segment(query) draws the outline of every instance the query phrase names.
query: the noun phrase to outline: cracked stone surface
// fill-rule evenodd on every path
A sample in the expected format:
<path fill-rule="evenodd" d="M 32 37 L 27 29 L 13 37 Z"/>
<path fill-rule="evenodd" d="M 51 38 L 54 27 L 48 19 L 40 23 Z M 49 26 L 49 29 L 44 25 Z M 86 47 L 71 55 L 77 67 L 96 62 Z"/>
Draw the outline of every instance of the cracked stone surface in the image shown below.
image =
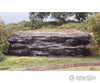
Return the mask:
<path fill-rule="evenodd" d="M 91 36 L 88 34 L 67 34 L 69 35 L 63 34 L 47 33 L 29 33 L 22 32 L 15 34 L 11 35 L 11 37 L 9 39 L 10 44 L 8 52 L 9 55 L 26 56 L 48 56 L 46 57 L 53 56 L 70 56 L 77 57 L 86 56 L 90 55 L 90 42 Z"/>

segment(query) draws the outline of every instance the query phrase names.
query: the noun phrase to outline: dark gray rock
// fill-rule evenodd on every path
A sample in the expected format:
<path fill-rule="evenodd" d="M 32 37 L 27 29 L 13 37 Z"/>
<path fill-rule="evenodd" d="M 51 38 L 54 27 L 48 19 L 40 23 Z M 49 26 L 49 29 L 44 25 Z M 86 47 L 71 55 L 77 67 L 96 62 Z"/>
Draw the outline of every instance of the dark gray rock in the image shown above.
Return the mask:
<path fill-rule="evenodd" d="M 88 34 L 71 34 L 65 35 L 67 34 L 62 34 L 46 33 L 30 33 L 32 34 L 28 33 L 23 32 L 15 34 L 14 34 L 9 38 L 10 46 L 8 52 L 8 54 L 12 55 L 25 56 L 75 56 L 73 57 L 80 56 L 86 56 L 90 55 L 90 42 L 91 36 Z"/>

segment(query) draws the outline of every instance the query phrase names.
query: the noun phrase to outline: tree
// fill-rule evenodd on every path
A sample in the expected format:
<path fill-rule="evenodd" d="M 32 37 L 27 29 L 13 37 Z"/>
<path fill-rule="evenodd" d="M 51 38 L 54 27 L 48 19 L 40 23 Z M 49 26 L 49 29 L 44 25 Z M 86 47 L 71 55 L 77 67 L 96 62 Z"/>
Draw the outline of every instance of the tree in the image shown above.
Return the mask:
<path fill-rule="evenodd" d="M 30 19 L 31 21 L 38 20 L 43 20 L 43 19 L 48 17 L 50 14 L 50 12 L 30 12 Z"/>
<path fill-rule="evenodd" d="M 37 28 L 41 27 L 41 26 L 43 23 L 43 19 L 47 18 L 50 14 L 50 12 L 30 12 L 30 19 L 33 25 L 31 26 Z"/>
<path fill-rule="evenodd" d="M 88 13 L 86 12 L 77 12 L 75 13 L 75 17 L 79 22 L 83 22 L 82 21 L 87 19 Z"/>
<path fill-rule="evenodd" d="M 95 15 L 97 13 L 93 12 L 75 12 L 71 14 L 75 15 L 75 17 L 78 21 L 79 22 L 83 22 L 81 21 L 87 20 L 87 19 L 89 15 L 93 15 L 94 14 Z"/>
<path fill-rule="evenodd" d="M 67 12 L 30 12 L 30 19 L 33 25 L 32 27 L 38 28 L 41 27 L 42 23 L 43 25 L 43 20 L 49 17 L 50 15 L 51 20 L 53 18 L 58 21 L 64 23 L 66 20 L 67 16 Z"/>
<path fill-rule="evenodd" d="M 51 14 L 51 18 L 55 18 L 54 19 L 62 22 L 63 24 L 66 20 L 67 16 L 67 12 L 52 12 Z"/>
<path fill-rule="evenodd" d="M 66 22 L 66 20 L 68 17 L 75 16 L 76 19 L 80 22 L 85 21 L 83 20 L 87 20 L 87 16 L 93 14 L 97 14 L 93 12 L 89 13 L 91 12 L 30 12 L 30 19 L 32 23 L 35 28 L 41 27 L 42 23 L 43 25 L 43 20 L 49 17 L 49 15 L 52 20 L 52 18 L 56 20 L 54 21 L 57 21 L 61 23 L 61 24 Z"/>

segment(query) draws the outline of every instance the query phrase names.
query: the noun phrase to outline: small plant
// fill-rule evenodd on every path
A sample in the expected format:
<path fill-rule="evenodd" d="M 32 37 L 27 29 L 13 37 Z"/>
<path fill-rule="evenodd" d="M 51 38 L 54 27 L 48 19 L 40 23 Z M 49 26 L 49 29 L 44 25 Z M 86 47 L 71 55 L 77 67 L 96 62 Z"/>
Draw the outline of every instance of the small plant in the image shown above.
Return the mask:
<path fill-rule="evenodd" d="M 99 56 L 99 46 L 97 45 L 92 45 L 90 48 L 91 52 L 91 56 Z"/>
<path fill-rule="evenodd" d="M 9 69 L 9 67 L 0 67 L 0 70 L 5 70 Z"/>
<path fill-rule="evenodd" d="M 89 67 L 89 70 L 94 71 L 98 70 L 95 68 L 97 67 L 91 66 L 93 67 Z"/>
<path fill-rule="evenodd" d="M 4 54 L 0 52 L 0 62 L 5 59 L 5 55 Z"/>

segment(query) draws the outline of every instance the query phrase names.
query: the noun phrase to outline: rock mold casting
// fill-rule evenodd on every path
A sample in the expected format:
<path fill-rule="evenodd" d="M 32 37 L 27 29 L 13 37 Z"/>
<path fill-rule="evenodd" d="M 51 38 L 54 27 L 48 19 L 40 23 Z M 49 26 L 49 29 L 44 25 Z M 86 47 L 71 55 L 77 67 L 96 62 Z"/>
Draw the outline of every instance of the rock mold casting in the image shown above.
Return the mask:
<path fill-rule="evenodd" d="M 25 56 L 49 56 L 47 57 L 54 56 L 72 56 L 77 57 L 77 56 L 81 57 L 82 56 L 86 56 L 90 55 L 90 42 L 91 36 L 88 34 L 62 34 L 46 33 L 31 33 L 22 32 L 15 34 L 11 35 L 11 37 L 9 39 L 10 44 L 8 52 L 8 54 L 12 55 Z"/>

